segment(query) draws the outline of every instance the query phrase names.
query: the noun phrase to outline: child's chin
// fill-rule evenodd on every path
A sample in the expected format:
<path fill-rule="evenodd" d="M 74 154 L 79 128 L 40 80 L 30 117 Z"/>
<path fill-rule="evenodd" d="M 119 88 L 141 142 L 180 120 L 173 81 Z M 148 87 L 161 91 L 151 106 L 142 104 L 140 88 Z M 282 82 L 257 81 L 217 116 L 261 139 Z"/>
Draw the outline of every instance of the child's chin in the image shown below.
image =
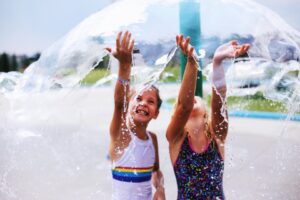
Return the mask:
<path fill-rule="evenodd" d="M 136 116 L 138 117 L 134 117 L 134 121 L 137 123 L 148 123 L 151 119 L 152 118 L 146 117 L 140 117 Z"/>

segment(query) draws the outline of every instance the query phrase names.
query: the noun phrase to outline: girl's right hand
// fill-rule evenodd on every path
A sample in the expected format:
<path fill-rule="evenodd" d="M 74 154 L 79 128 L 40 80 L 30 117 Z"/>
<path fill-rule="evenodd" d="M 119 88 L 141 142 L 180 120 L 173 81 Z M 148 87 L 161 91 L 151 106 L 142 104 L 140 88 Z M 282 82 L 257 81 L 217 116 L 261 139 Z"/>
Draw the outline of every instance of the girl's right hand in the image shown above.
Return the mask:
<path fill-rule="evenodd" d="M 135 40 L 131 39 L 131 33 L 127 31 L 124 34 L 122 38 L 122 32 L 123 31 L 119 32 L 117 37 L 116 40 L 116 48 L 112 53 L 115 58 L 119 60 L 120 66 L 130 66 L 132 62 L 132 53 L 134 45 L 134 41 Z M 106 48 L 106 51 L 107 49 L 110 53 L 112 51 L 111 48 Z"/>
<path fill-rule="evenodd" d="M 185 39 L 183 35 L 177 35 L 176 38 L 176 42 L 177 44 L 180 48 L 182 50 L 183 54 L 189 58 L 193 58 L 194 56 L 194 46 L 193 48 L 190 44 L 190 38 L 189 36 Z"/>

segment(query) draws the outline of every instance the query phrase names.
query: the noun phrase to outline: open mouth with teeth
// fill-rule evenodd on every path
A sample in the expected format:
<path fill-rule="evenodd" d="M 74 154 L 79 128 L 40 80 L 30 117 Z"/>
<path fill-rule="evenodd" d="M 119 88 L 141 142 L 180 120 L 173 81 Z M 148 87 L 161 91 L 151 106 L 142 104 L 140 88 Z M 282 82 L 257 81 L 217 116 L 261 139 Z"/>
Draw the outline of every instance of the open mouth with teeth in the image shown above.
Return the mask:
<path fill-rule="evenodd" d="M 141 115 L 148 116 L 149 114 L 150 113 L 145 110 L 141 109 L 136 109 L 136 113 Z"/>

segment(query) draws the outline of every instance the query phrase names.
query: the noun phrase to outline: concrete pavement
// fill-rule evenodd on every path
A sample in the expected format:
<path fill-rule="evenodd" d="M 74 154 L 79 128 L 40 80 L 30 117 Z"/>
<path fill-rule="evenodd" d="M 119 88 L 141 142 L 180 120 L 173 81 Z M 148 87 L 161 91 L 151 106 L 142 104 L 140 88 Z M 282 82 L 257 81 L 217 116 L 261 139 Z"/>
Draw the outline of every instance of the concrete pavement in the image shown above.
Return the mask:
<path fill-rule="evenodd" d="M 113 91 L 111 87 L 90 89 L 83 89 L 68 91 L 53 91 L 35 94 L 14 96 L 8 99 L 1 99 L 0 106 L 1 112 L 0 117 L 1 123 L 0 128 L 0 197 L 4 200 L 20 199 L 25 200 L 39 199 L 48 200 L 82 200 L 111 199 L 111 180 L 110 163 L 107 159 L 107 153 L 109 140 L 108 127 L 111 119 L 113 106 Z M 224 186 L 227 199 L 232 200 L 248 200 L 281 199 L 298 200 L 300 195 L 299 189 L 300 181 L 300 141 L 299 137 L 300 123 L 276 120 L 239 118 L 231 117 L 228 138 L 226 144 Z M 165 136 L 165 131 L 171 116 L 171 110 L 162 108 L 158 119 L 152 121 L 149 125 L 149 129 L 157 134 L 160 151 L 160 165 L 165 177 L 165 183 L 167 199 L 176 199 L 176 183 L 168 152 L 168 146 Z M 164 99 L 177 94 L 178 87 L 170 85 L 165 85 L 161 88 L 161 94 Z"/>

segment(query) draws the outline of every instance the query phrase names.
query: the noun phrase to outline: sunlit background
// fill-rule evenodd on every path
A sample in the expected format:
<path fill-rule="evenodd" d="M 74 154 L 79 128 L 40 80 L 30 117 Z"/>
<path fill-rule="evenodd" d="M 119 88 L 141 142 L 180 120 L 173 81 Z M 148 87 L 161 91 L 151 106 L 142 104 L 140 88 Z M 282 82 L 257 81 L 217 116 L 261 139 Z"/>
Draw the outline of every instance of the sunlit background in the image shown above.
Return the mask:
<path fill-rule="evenodd" d="M 1 0 L 0 5 L 0 25 L 1 29 L 0 46 L 0 52 L 3 52 L 19 54 L 33 54 L 44 50 L 68 32 L 81 21 L 93 13 L 101 9 L 111 3 L 117 1 L 107 0 L 79 0 L 75 1 L 69 0 L 44 0 L 40 1 L 36 0 L 28 0 L 24 1 L 20 0 Z M 300 31 L 300 15 L 298 11 L 300 10 L 300 5 L 298 0 L 288 0 L 284 1 L 278 0 L 257 0 L 255 1 L 267 7 L 278 14 L 289 24 L 296 29 Z M 215 12 L 221 12 L 219 10 Z"/>

